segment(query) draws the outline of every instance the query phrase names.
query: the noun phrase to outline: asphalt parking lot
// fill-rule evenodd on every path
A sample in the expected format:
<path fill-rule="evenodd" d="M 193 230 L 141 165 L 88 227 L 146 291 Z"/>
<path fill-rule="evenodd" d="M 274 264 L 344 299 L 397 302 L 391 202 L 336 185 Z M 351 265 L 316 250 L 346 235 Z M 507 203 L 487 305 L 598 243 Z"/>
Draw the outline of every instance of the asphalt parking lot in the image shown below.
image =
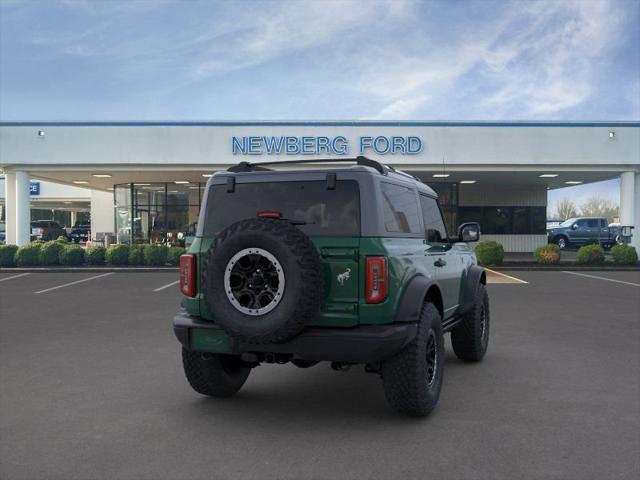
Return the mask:
<path fill-rule="evenodd" d="M 201 478 L 318 479 L 428 478 L 479 479 L 549 478 L 566 479 L 638 478 L 640 461 L 640 272 L 507 272 L 524 283 L 500 283 L 496 274 L 489 288 L 492 312 L 491 342 L 485 362 L 474 365 L 462 364 L 448 351 L 443 392 L 439 406 L 429 418 L 416 420 L 399 416 L 387 407 L 379 378 L 356 367 L 345 373 L 333 372 L 326 363 L 303 371 L 292 366 L 259 366 L 236 397 L 226 400 L 207 399 L 194 393 L 185 382 L 170 321 L 179 304 L 175 273 L 34 273 L 26 275 L 0 272 L 0 479 L 197 479 Z"/>

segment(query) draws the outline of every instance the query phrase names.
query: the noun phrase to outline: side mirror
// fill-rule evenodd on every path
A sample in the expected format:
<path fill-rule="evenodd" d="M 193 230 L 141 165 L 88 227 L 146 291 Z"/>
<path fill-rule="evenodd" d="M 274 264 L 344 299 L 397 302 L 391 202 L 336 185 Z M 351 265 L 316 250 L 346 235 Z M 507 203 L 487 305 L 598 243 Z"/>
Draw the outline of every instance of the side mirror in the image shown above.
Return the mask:
<path fill-rule="evenodd" d="M 468 222 L 470 223 L 465 223 L 459 226 L 458 231 L 458 240 L 461 242 L 474 242 L 479 241 L 480 237 L 480 224 L 475 222 Z"/>
<path fill-rule="evenodd" d="M 580 226 L 576 223 L 575 223 L 570 227 L 574 230 L 577 230 L 579 227 Z"/>

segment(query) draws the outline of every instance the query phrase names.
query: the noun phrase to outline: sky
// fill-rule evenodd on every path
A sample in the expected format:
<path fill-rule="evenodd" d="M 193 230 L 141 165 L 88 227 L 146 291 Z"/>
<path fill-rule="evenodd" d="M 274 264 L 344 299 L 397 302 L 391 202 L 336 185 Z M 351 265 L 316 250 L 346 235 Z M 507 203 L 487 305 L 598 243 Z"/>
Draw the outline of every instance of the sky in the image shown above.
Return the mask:
<path fill-rule="evenodd" d="M 413 120 L 640 120 L 640 0 L 473 1 L 342 1 L 242 2 L 135 0 L 0 1 L 0 121 L 15 120 L 350 119 Z M 615 194 L 617 180 L 600 187 L 604 196 Z"/>

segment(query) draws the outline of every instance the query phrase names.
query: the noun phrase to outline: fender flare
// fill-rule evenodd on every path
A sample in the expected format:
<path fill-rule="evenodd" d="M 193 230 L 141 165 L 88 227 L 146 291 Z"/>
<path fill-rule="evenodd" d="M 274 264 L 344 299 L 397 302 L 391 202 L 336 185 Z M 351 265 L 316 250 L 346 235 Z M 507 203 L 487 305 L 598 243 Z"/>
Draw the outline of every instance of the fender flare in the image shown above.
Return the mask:
<path fill-rule="evenodd" d="M 466 279 L 466 283 L 464 287 L 464 294 L 462 308 L 461 312 L 464 314 L 472 309 L 477 289 L 479 284 L 483 284 L 486 285 L 486 274 L 485 269 L 477 265 L 472 265 L 467 272 Z"/>
<path fill-rule="evenodd" d="M 412 277 L 405 288 L 396 311 L 394 322 L 416 322 L 419 320 L 425 298 L 429 289 L 434 286 L 440 291 L 440 285 L 434 280 L 419 274 Z"/>

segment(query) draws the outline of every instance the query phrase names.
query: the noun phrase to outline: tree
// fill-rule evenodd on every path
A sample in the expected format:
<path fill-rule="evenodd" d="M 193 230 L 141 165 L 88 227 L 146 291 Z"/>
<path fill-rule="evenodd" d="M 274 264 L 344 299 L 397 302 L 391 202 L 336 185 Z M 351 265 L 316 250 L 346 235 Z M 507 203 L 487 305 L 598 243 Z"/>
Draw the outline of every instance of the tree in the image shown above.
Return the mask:
<path fill-rule="evenodd" d="M 603 217 L 607 218 L 609 222 L 612 222 L 615 217 L 619 216 L 619 206 L 611 200 L 600 197 L 598 194 L 594 194 L 583 202 L 580 207 L 580 215 L 584 216 Z"/>
<path fill-rule="evenodd" d="M 575 203 L 567 197 L 565 197 L 559 201 L 556 208 L 556 212 L 554 215 L 554 219 L 563 220 L 574 217 L 578 215 L 577 209 Z"/>

